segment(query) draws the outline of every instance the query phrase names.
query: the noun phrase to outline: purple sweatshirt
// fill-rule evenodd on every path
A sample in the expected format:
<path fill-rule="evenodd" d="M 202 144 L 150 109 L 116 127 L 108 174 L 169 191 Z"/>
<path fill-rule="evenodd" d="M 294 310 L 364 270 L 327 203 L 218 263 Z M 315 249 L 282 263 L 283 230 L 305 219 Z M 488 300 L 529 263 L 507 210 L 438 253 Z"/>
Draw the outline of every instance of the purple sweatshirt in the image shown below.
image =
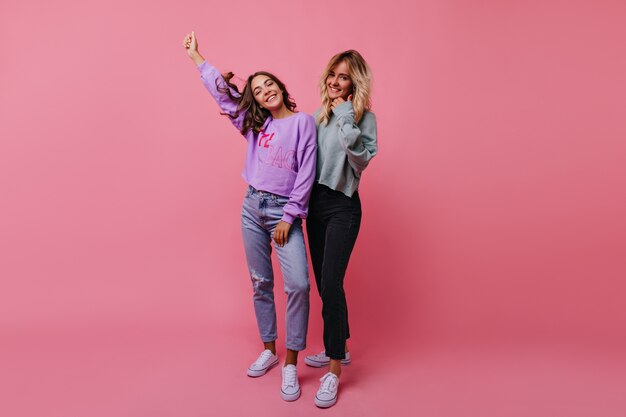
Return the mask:
<path fill-rule="evenodd" d="M 295 217 L 306 218 L 309 198 L 316 173 L 316 161 L 317 145 L 315 119 L 310 115 L 300 112 L 291 116 L 280 119 L 267 118 L 261 132 L 255 134 L 251 129 L 244 137 L 247 143 L 245 166 L 242 175 L 245 181 L 256 189 L 286 197 L 290 200 L 284 207 L 283 221 L 292 224 Z M 217 90 L 216 80 L 220 87 L 226 87 L 225 81 L 217 69 L 205 61 L 198 66 L 204 85 L 217 102 L 223 113 L 234 115 L 237 111 L 237 104 L 226 94 Z M 243 124 L 244 114 L 242 111 L 238 117 L 230 120 L 240 132 Z"/>

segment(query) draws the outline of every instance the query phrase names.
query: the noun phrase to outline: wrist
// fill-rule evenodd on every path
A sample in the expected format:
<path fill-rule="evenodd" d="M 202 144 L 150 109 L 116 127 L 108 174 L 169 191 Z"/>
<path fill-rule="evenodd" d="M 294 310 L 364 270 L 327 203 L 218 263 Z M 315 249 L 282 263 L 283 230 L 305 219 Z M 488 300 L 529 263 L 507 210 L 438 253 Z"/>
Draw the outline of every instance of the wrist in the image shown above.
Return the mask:
<path fill-rule="evenodd" d="M 346 101 L 334 107 L 333 112 L 337 117 L 346 115 L 347 114 L 353 111 L 352 101 Z"/>
<path fill-rule="evenodd" d="M 288 213 L 283 213 L 281 220 L 282 221 L 288 224 L 291 226 L 295 218 L 296 217 Z"/>
<path fill-rule="evenodd" d="M 200 53 L 196 50 L 194 51 L 190 51 L 189 49 L 188 54 L 189 56 L 197 65 L 203 62 L 205 60 L 204 59 Z"/>

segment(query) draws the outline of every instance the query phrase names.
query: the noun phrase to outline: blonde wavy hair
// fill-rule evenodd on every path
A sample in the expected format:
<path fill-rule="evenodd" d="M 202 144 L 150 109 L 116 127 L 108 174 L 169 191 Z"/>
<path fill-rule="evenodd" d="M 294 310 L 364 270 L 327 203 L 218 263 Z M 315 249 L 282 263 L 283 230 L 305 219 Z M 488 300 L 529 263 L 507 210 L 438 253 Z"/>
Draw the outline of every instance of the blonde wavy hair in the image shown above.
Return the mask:
<path fill-rule="evenodd" d="M 329 74 L 340 62 L 345 62 L 349 71 L 349 76 L 353 84 L 352 101 L 356 122 L 359 123 L 365 111 L 371 108 L 370 94 L 372 77 L 370 68 L 360 53 L 355 50 L 348 50 L 334 55 L 327 65 L 320 79 L 320 90 L 322 102 L 321 110 L 317 118 L 319 124 L 327 124 L 330 118 L 331 112 L 331 100 L 328 94 L 328 88 L 326 82 Z"/>

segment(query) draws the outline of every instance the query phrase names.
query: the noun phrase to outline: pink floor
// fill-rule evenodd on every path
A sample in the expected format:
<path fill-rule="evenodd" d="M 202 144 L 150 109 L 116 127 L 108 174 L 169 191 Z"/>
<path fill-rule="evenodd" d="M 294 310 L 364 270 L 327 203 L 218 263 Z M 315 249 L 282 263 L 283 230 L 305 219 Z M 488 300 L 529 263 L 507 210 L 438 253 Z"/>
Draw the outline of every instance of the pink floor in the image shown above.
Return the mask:
<path fill-rule="evenodd" d="M 313 397 L 323 371 L 298 364 L 303 394 L 297 402 L 285 403 L 279 396 L 280 373 L 277 367 L 263 377 L 254 379 L 245 376 L 245 368 L 256 355 L 257 342 L 252 338 L 237 337 L 250 329 L 212 330 L 198 327 L 186 329 L 91 330 L 35 331 L 10 334 L 3 332 L 0 347 L 0 415 L 4 417 L 120 417 L 281 416 L 426 416 L 467 417 L 471 416 L 526 417 L 623 417 L 626 413 L 626 354 L 617 350 L 538 344 L 505 345 L 484 342 L 471 344 L 431 343 L 419 347 L 398 342 L 388 346 L 353 343 L 353 364 L 345 368 L 341 381 L 340 401 L 330 410 L 320 410 L 313 405 Z M 319 346 L 313 345 L 309 351 L 314 352 Z"/>

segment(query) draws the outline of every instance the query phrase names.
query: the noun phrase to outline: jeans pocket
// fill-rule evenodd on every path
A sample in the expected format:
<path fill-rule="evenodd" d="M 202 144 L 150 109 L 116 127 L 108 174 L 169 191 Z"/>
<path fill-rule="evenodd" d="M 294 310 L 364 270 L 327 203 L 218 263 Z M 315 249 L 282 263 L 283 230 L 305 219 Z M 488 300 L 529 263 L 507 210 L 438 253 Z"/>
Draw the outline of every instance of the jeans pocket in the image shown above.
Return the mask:
<path fill-rule="evenodd" d="M 286 205 L 289 201 L 289 197 L 279 196 L 277 194 L 273 200 L 274 204 L 278 207 L 282 207 Z"/>

